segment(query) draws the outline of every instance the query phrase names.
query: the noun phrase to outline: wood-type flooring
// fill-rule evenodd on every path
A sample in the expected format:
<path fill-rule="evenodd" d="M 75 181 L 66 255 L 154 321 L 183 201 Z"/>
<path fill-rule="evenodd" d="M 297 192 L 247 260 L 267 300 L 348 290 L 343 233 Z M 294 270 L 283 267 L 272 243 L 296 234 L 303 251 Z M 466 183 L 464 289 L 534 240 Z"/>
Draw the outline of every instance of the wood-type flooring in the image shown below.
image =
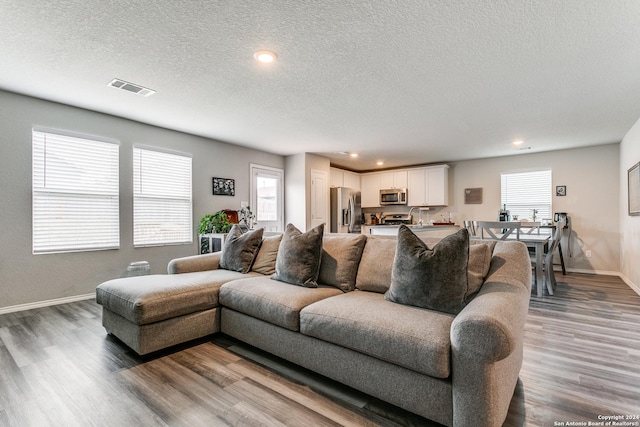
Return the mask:
<path fill-rule="evenodd" d="M 113 337 L 106 335 L 100 320 L 101 308 L 92 300 L 0 315 L 0 426 L 251 426 L 431 426 L 435 424 L 221 335 L 214 336 L 141 359 Z M 640 297 L 617 277 L 577 274 L 559 275 L 556 295 L 538 298 L 532 294 L 524 341 L 524 362 L 505 426 L 564 426 L 606 422 L 601 417 L 617 415 L 632 418 L 617 420 L 640 425 L 640 402 Z"/>

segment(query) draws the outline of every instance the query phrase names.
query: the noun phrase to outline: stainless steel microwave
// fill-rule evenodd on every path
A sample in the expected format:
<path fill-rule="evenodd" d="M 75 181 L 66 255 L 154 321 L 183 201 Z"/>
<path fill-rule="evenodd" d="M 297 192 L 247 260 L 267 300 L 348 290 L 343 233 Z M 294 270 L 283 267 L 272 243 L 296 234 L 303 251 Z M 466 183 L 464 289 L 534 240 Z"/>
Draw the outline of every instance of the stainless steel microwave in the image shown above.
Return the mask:
<path fill-rule="evenodd" d="M 380 205 L 407 205 L 407 191 L 406 187 L 401 189 L 384 189 L 380 190 Z"/>

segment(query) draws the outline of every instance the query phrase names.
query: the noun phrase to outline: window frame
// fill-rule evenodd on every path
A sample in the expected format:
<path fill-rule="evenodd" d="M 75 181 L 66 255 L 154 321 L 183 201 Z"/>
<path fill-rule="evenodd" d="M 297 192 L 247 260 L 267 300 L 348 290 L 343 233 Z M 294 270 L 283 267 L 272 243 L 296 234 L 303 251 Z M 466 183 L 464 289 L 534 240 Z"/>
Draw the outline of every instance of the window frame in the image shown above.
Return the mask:
<path fill-rule="evenodd" d="M 192 244 L 194 240 L 193 211 L 193 156 L 189 153 L 179 152 L 142 144 L 135 144 L 132 148 L 132 234 L 134 248 Z M 136 152 L 145 153 L 167 160 L 171 155 L 183 161 L 188 159 L 188 174 L 183 170 L 183 179 L 188 179 L 188 183 L 181 183 L 184 187 L 189 189 L 188 198 L 187 195 L 171 197 L 157 192 L 161 189 L 177 183 L 172 180 L 153 183 L 145 193 L 142 188 L 138 188 L 142 183 L 137 180 L 141 178 L 138 173 L 145 174 L 139 169 L 144 161 L 143 157 L 138 158 Z M 180 226 L 181 230 L 178 239 L 172 239 L 168 237 L 168 232 L 164 236 L 160 233 L 153 239 L 149 239 L 149 233 L 143 230 L 154 229 L 149 224 L 153 218 L 141 216 L 145 208 L 139 204 L 145 202 L 149 205 L 156 204 L 159 209 L 161 202 L 172 202 L 177 206 L 182 202 L 187 208 L 188 214 L 183 215 L 184 223 Z M 174 167 L 152 172 L 161 179 L 168 174 L 176 171 Z M 156 221 L 164 221 L 160 218 L 156 217 Z M 165 230 L 169 230 L 173 227 L 169 225 Z M 170 218 L 164 220 L 171 222 Z M 146 173 L 145 178 L 150 178 Z M 157 208 L 155 212 L 161 212 Z M 147 225 L 143 226 L 146 221 Z"/>
<path fill-rule="evenodd" d="M 515 216 L 520 220 L 528 219 L 533 220 L 532 209 L 538 209 L 535 221 L 540 221 L 543 219 L 551 219 L 553 216 L 553 195 L 552 188 L 553 178 L 552 169 L 548 168 L 501 172 L 500 176 L 501 186 L 501 208 L 506 205 L 506 209 L 510 211 L 511 219 Z M 513 200 L 505 197 L 505 193 L 509 192 L 508 188 L 505 189 L 505 177 L 513 177 L 515 188 L 522 186 L 527 188 L 526 193 L 513 196 L 519 202 L 514 204 Z M 531 180 L 536 179 L 531 176 L 535 174 L 544 174 L 545 181 L 533 187 L 527 185 L 526 179 Z M 521 177 L 521 182 L 517 182 L 517 174 Z M 522 199 L 521 203 L 518 199 Z M 546 210 L 548 205 L 548 213 Z M 531 193 L 535 190 L 534 194 Z"/>
<path fill-rule="evenodd" d="M 254 164 L 250 164 L 250 205 L 255 217 L 255 227 L 262 227 L 267 231 L 272 231 L 279 232 L 284 230 L 284 170 L 279 168 Z M 278 180 L 278 187 L 276 190 L 277 203 L 276 201 L 277 219 L 273 221 L 260 221 L 259 216 L 257 198 L 257 178 L 260 176 L 270 177 Z"/>
<path fill-rule="evenodd" d="M 120 142 L 110 139 L 67 131 L 33 127 L 32 135 L 32 254 L 37 255 L 44 254 L 81 252 L 120 249 L 120 219 L 119 190 L 120 179 L 119 160 Z"/>

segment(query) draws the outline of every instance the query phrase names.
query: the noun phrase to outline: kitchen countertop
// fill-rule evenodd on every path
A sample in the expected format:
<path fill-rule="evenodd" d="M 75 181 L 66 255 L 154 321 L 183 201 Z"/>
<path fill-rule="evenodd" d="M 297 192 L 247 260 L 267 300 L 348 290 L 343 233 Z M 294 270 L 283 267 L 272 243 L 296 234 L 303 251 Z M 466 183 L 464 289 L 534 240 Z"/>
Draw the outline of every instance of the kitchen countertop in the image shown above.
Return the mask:
<path fill-rule="evenodd" d="M 459 227 L 455 224 L 451 225 L 427 225 L 409 224 L 405 224 L 409 228 L 413 230 L 426 229 L 436 229 L 448 227 Z M 398 224 L 379 224 L 375 225 L 366 225 L 367 227 L 374 228 L 381 227 L 385 228 L 394 227 L 398 228 L 401 226 Z"/>
<path fill-rule="evenodd" d="M 424 225 L 412 224 L 406 226 L 416 234 L 427 234 L 431 237 L 442 237 L 451 234 L 461 227 L 457 225 Z M 388 224 L 381 224 L 377 225 L 367 225 L 363 226 L 363 233 L 374 235 L 397 235 L 400 225 Z"/>

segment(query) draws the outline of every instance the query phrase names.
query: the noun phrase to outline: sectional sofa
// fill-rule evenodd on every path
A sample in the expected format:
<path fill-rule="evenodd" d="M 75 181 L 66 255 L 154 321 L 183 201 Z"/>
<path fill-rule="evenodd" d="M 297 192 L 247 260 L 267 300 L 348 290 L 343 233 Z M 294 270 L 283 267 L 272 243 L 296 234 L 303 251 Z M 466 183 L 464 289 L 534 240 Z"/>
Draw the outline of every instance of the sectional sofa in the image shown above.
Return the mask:
<path fill-rule="evenodd" d="M 263 238 L 260 230 L 242 235 L 233 229 L 223 252 L 176 259 L 169 263 L 168 274 L 115 279 L 97 286 L 97 302 L 103 305 L 103 324 L 105 329 L 141 355 L 197 338 L 220 332 L 446 426 L 500 426 L 505 419 L 521 366 L 523 334 L 531 287 L 531 267 L 526 246 L 520 242 L 470 241 L 465 229 L 440 241 L 421 241 L 406 227 L 396 237 L 322 233 L 322 226 L 303 234 L 290 225 L 283 235 Z"/>

